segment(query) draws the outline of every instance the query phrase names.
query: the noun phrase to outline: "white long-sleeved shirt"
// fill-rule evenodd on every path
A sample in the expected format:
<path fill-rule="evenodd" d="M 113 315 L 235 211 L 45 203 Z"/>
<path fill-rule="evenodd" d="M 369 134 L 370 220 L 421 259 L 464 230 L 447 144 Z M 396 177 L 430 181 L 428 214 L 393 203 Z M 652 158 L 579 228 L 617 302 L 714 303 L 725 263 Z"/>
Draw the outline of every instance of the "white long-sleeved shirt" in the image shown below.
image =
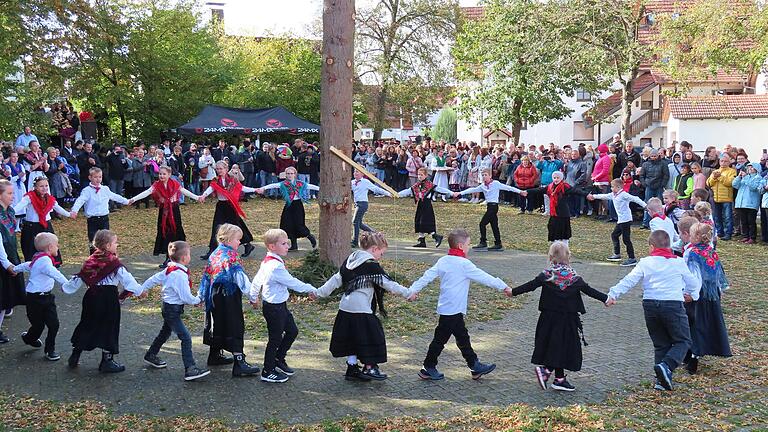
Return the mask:
<path fill-rule="evenodd" d="M 25 195 L 18 204 L 14 205 L 14 210 L 16 214 L 26 214 L 25 221 L 38 223 L 40 222 L 39 218 L 37 214 L 31 207 L 31 201 L 29 197 Z M 60 216 L 69 217 L 70 213 L 60 206 L 57 201 L 52 210 L 57 212 Z M 47 221 L 51 220 L 50 211 L 46 216 Z M 27 207 L 30 207 L 29 211 L 27 211 Z"/>
<path fill-rule="evenodd" d="M 441 187 L 437 187 L 437 185 L 434 189 L 435 192 L 447 195 L 452 195 L 454 191 L 451 191 L 448 189 Z M 413 193 L 412 188 L 408 188 L 398 192 L 398 196 L 401 197 L 413 196 Z"/>
<path fill-rule="evenodd" d="M 107 186 L 90 184 L 81 191 L 71 210 L 76 213 L 84 206 L 84 212 L 87 217 L 105 216 L 109 214 L 109 202 L 114 201 L 126 205 L 128 204 L 128 199 L 111 191 Z"/>
<path fill-rule="evenodd" d="M 492 180 L 489 184 L 482 183 L 475 187 L 469 188 L 459 192 L 462 195 L 483 192 L 487 203 L 499 203 L 499 194 L 501 190 L 519 193 L 523 191 L 515 187 L 504 184 L 496 180 Z"/>
<path fill-rule="evenodd" d="M 633 202 L 644 208 L 646 207 L 645 202 L 639 198 L 622 190 L 617 194 L 612 193 L 600 194 L 594 194 L 592 195 L 594 199 L 605 200 L 612 200 L 618 217 L 617 223 L 632 222 L 632 216 L 629 204 Z"/>
<path fill-rule="evenodd" d="M 162 285 L 161 296 L 164 303 L 176 305 L 182 305 L 186 304 L 195 305 L 200 303 L 201 299 L 191 293 L 189 276 L 187 267 L 181 264 L 174 262 L 170 262 L 168 268 L 161 271 L 155 274 L 144 282 L 141 287 L 142 292 L 158 285 Z"/>
<path fill-rule="evenodd" d="M 282 182 L 277 182 L 279 183 L 273 183 L 262 187 L 263 191 L 274 189 L 279 189 L 281 186 Z M 308 190 L 313 191 L 318 191 L 320 190 L 319 186 L 308 183 L 305 183 L 306 186 Z M 297 194 L 294 196 L 293 201 L 300 200 L 303 198 Z"/>
<path fill-rule="evenodd" d="M 648 256 L 640 260 L 630 273 L 609 290 L 608 297 L 615 300 L 626 293 L 640 282 L 642 282 L 643 300 L 684 301 L 683 293 L 689 294 L 694 300 L 698 300 L 701 282 L 695 278 L 688 268 L 684 259 L 678 258 L 669 258 L 658 256 Z"/>
<path fill-rule="evenodd" d="M 250 295 L 252 299 L 261 296 L 264 302 L 274 304 L 279 304 L 287 301 L 289 297 L 289 289 L 296 292 L 309 293 L 315 293 L 318 291 L 312 285 L 305 283 L 294 277 L 289 273 L 285 267 L 283 259 L 278 255 L 269 251 L 252 281 Z"/>
<path fill-rule="evenodd" d="M 668 217 L 663 218 L 659 217 L 654 217 L 650 219 L 649 225 L 651 232 L 655 231 L 660 230 L 666 231 L 670 238 L 671 244 L 676 244 L 679 240 L 679 236 L 675 228 L 674 222 Z"/>
<path fill-rule="evenodd" d="M 133 201 L 138 201 L 147 197 L 153 192 L 154 188 L 154 184 L 144 191 L 133 197 Z M 199 199 L 199 196 L 191 192 L 182 186 L 179 190 L 180 193 L 188 197 L 193 200 Z"/>
<path fill-rule="evenodd" d="M 376 194 L 382 195 L 391 196 L 391 194 L 385 190 L 376 185 L 372 182 L 366 178 L 363 178 L 359 180 L 351 180 L 351 189 L 353 194 L 354 202 L 368 202 L 368 191 L 372 192 Z"/>
<path fill-rule="evenodd" d="M 120 267 L 117 272 L 106 277 L 100 281 L 97 285 L 122 285 L 125 290 L 132 292 L 136 296 L 140 295 L 143 291 L 141 286 L 131 274 L 127 271 L 125 267 Z M 73 279 L 63 285 L 62 288 L 65 293 L 72 294 L 85 284 L 83 280 L 78 276 L 74 276 Z"/>
<path fill-rule="evenodd" d="M 448 255 L 442 257 L 420 278 L 411 285 L 410 289 L 415 293 L 419 292 L 436 278 L 440 277 L 440 292 L 438 300 L 437 311 L 438 315 L 454 315 L 460 313 L 466 315 L 470 282 L 476 282 L 498 290 L 503 290 L 508 286 L 504 281 L 487 273 L 476 266 L 469 259 L 457 256 Z"/>
<path fill-rule="evenodd" d="M 257 189 L 242 185 L 242 193 L 255 193 Z M 210 185 L 203 193 L 201 196 L 204 198 L 212 194 L 214 190 Z M 217 192 L 217 197 L 219 201 L 226 201 L 227 199 L 226 197 L 218 193 Z M 227 188 L 226 178 L 224 181 L 224 187 Z M 218 181 L 216 178 L 214 181 Z"/>
<path fill-rule="evenodd" d="M 371 304 L 373 299 L 374 291 L 373 285 L 355 290 L 350 293 L 342 296 L 339 306 L 340 310 L 350 313 L 363 313 L 372 314 Z M 337 272 L 322 286 L 316 290 L 319 297 L 326 297 L 343 284 L 341 275 Z M 345 264 L 348 269 L 354 269 L 365 262 L 374 258 L 369 252 L 362 250 L 356 250 L 348 258 Z M 407 298 L 414 292 L 390 279 L 382 277 L 382 288 L 388 291 L 402 296 Z"/>
<path fill-rule="evenodd" d="M 15 266 L 13 270 L 17 273 L 26 272 L 30 273 L 29 279 L 26 286 L 26 293 L 46 293 L 52 290 L 56 281 L 63 286 L 68 283 L 68 279 L 57 269 L 54 266 L 51 258 L 47 256 L 43 256 L 36 260 L 33 266 L 31 261 L 25 262 Z"/>

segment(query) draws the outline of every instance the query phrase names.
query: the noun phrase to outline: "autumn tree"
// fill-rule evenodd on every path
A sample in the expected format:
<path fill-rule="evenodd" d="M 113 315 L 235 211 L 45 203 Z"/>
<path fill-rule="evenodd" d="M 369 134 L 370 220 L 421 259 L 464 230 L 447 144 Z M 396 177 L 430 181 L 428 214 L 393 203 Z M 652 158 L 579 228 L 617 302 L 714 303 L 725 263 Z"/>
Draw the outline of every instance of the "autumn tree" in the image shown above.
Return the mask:
<path fill-rule="evenodd" d="M 440 98 L 444 92 L 451 70 L 447 46 L 453 41 L 460 18 L 458 0 L 376 0 L 371 7 L 358 9 L 356 23 L 356 58 L 357 76 L 362 84 L 374 86 L 369 102 L 372 107 L 374 136 L 377 140 L 385 126 L 387 114 L 400 114 L 386 112 L 389 105 L 409 111 L 417 122 L 446 102 Z"/>
<path fill-rule="evenodd" d="M 571 95 L 579 88 L 593 92 L 607 84 L 599 79 L 603 72 L 602 54 L 593 48 L 575 49 L 561 36 L 557 28 L 548 25 L 546 14 L 553 12 L 540 2 L 533 0 L 492 0 L 486 3 L 483 18 L 478 22 L 466 23 L 459 34 L 452 52 L 456 64 L 458 108 L 463 117 L 472 120 L 482 117 L 481 127 L 503 128 L 511 126 L 514 144 L 518 143 L 523 122 L 536 123 L 565 118 L 573 111 L 563 103 L 563 95 Z"/>

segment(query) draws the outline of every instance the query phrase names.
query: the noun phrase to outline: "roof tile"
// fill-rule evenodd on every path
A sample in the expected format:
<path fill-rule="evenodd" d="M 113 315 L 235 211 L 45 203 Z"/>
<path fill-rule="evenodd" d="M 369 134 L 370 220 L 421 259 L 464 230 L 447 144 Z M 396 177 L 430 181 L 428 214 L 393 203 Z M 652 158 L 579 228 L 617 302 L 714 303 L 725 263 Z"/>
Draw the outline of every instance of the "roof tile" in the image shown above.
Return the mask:
<path fill-rule="evenodd" d="M 745 94 L 743 95 L 709 96 L 674 98 L 669 100 L 671 116 L 678 119 L 725 119 L 748 118 L 768 118 L 768 95 L 753 95 Z"/>

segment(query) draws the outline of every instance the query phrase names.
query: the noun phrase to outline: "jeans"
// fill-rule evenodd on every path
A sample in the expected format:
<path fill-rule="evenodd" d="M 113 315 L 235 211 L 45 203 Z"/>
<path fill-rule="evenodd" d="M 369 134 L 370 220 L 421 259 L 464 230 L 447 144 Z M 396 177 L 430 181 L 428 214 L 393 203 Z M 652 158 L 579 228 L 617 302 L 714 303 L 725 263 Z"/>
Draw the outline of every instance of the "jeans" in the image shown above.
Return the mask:
<path fill-rule="evenodd" d="M 310 184 L 310 175 L 308 174 L 297 174 L 297 179 L 305 184 Z M 306 188 L 304 194 L 302 197 L 305 201 L 309 199 L 310 192 L 309 188 Z"/>
<path fill-rule="evenodd" d="M 109 187 L 112 192 L 119 195 L 124 195 L 124 180 L 121 179 L 119 180 L 110 179 L 109 183 Z M 118 203 L 113 203 L 109 202 L 111 206 L 118 207 L 123 206 Z"/>
<path fill-rule="evenodd" d="M 175 180 L 179 183 L 181 187 L 185 187 L 183 180 L 177 176 L 171 176 L 171 178 Z M 184 203 L 185 198 L 184 194 L 182 194 L 180 193 L 179 203 L 182 204 Z"/>
<path fill-rule="evenodd" d="M 275 304 L 269 303 L 265 301 L 262 307 L 262 312 L 267 324 L 268 332 L 268 340 L 265 352 L 264 365 L 264 371 L 269 372 L 274 371 L 277 362 L 285 362 L 285 358 L 288 351 L 298 335 L 298 329 L 296 325 L 292 314 L 287 308 L 286 302 Z"/>
<path fill-rule="evenodd" d="M 163 325 L 159 333 L 148 350 L 149 353 L 156 355 L 158 354 L 162 346 L 168 339 L 172 332 L 176 334 L 181 342 L 181 346 L 182 358 L 185 369 L 195 365 L 192 350 L 192 341 L 190 335 L 183 322 L 181 316 L 184 312 L 184 305 L 176 305 L 163 302 L 162 308 Z"/>
<path fill-rule="evenodd" d="M 378 179 L 384 182 L 386 177 L 386 171 L 383 169 L 375 169 L 374 173 Z"/>
<path fill-rule="evenodd" d="M 353 242 L 356 246 L 358 243 L 360 229 L 367 232 L 373 232 L 374 230 L 364 223 L 363 224 L 363 219 L 366 212 L 367 212 L 369 203 L 366 201 L 361 201 L 355 203 L 356 208 L 353 220 L 354 232 Z"/>
<path fill-rule="evenodd" d="M 730 238 L 733 233 L 733 203 L 729 202 L 719 203 L 715 202 L 712 210 L 712 214 L 718 237 L 722 238 L 726 237 Z"/>
<path fill-rule="evenodd" d="M 267 171 L 261 170 L 259 174 L 261 185 L 260 187 L 263 187 L 273 183 L 277 182 L 277 176 Z M 265 196 L 272 197 L 277 196 L 277 190 L 269 190 L 264 193 Z"/>
<path fill-rule="evenodd" d="M 193 181 L 187 186 L 189 191 L 199 196 L 201 192 L 200 187 L 201 185 L 199 180 L 195 180 L 197 181 Z"/>
<path fill-rule="evenodd" d="M 647 203 L 650 198 L 656 197 L 663 200 L 663 188 L 653 188 L 649 186 L 646 186 L 645 191 L 645 197 L 644 201 Z M 643 220 L 643 226 L 649 227 L 649 223 L 651 218 L 649 213 L 645 212 Z"/>
<path fill-rule="evenodd" d="M 545 215 L 550 215 L 550 196 L 545 193 L 543 196 L 544 207 Z"/>
<path fill-rule="evenodd" d="M 654 346 L 654 364 L 664 362 L 672 371 L 680 365 L 691 345 L 691 339 L 688 318 L 682 301 L 643 300 L 644 316 L 648 332 Z"/>
<path fill-rule="evenodd" d="M 451 336 L 454 335 L 456 344 L 465 360 L 468 367 L 472 367 L 478 358 L 471 345 L 470 338 L 464 320 L 463 314 L 459 313 L 454 315 L 440 315 L 438 325 L 435 329 L 433 339 L 429 346 L 427 354 L 423 364 L 426 368 L 436 367 L 438 363 L 438 358 Z"/>

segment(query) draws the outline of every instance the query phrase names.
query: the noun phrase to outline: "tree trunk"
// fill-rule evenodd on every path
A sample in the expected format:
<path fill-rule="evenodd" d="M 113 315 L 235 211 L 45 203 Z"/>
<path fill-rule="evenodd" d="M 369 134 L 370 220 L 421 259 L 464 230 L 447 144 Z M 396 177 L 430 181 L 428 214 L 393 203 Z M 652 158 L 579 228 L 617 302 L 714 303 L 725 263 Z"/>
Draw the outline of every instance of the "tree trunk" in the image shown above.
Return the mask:
<path fill-rule="evenodd" d="M 633 85 L 639 73 L 639 68 L 637 67 L 632 69 L 628 78 L 623 84 L 622 93 L 622 113 L 621 136 L 622 142 L 626 142 L 632 139 L 630 134 L 632 106 L 635 96 L 632 90 Z"/>
<path fill-rule="evenodd" d="M 383 82 L 376 99 L 376 104 L 374 116 L 374 140 L 380 139 L 384 128 L 385 128 L 386 114 L 386 103 L 388 96 L 388 85 Z"/>
<path fill-rule="evenodd" d="M 333 145 L 351 156 L 353 138 L 352 129 L 353 64 L 354 50 L 354 0 L 324 0 L 323 21 L 323 42 L 322 53 L 323 61 L 321 81 L 321 116 L 320 145 L 321 149 L 320 196 L 320 226 L 319 239 L 321 259 L 327 260 L 339 267 L 350 253 L 351 231 L 350 191 L 351 168 L 330 152 L 329 148 Z"/>
<path fill-rule="evenodd" d="M 520 135 L 522 127 L 522 120 L 520 115 L 523 102 L 522 98 L 516 98 L 514 102 L 513 109 L 513 115 L 514 121 L 512 124 L 513 128 L 512 133 L 513 148 L 516 148 L 520 141 Z"/>

